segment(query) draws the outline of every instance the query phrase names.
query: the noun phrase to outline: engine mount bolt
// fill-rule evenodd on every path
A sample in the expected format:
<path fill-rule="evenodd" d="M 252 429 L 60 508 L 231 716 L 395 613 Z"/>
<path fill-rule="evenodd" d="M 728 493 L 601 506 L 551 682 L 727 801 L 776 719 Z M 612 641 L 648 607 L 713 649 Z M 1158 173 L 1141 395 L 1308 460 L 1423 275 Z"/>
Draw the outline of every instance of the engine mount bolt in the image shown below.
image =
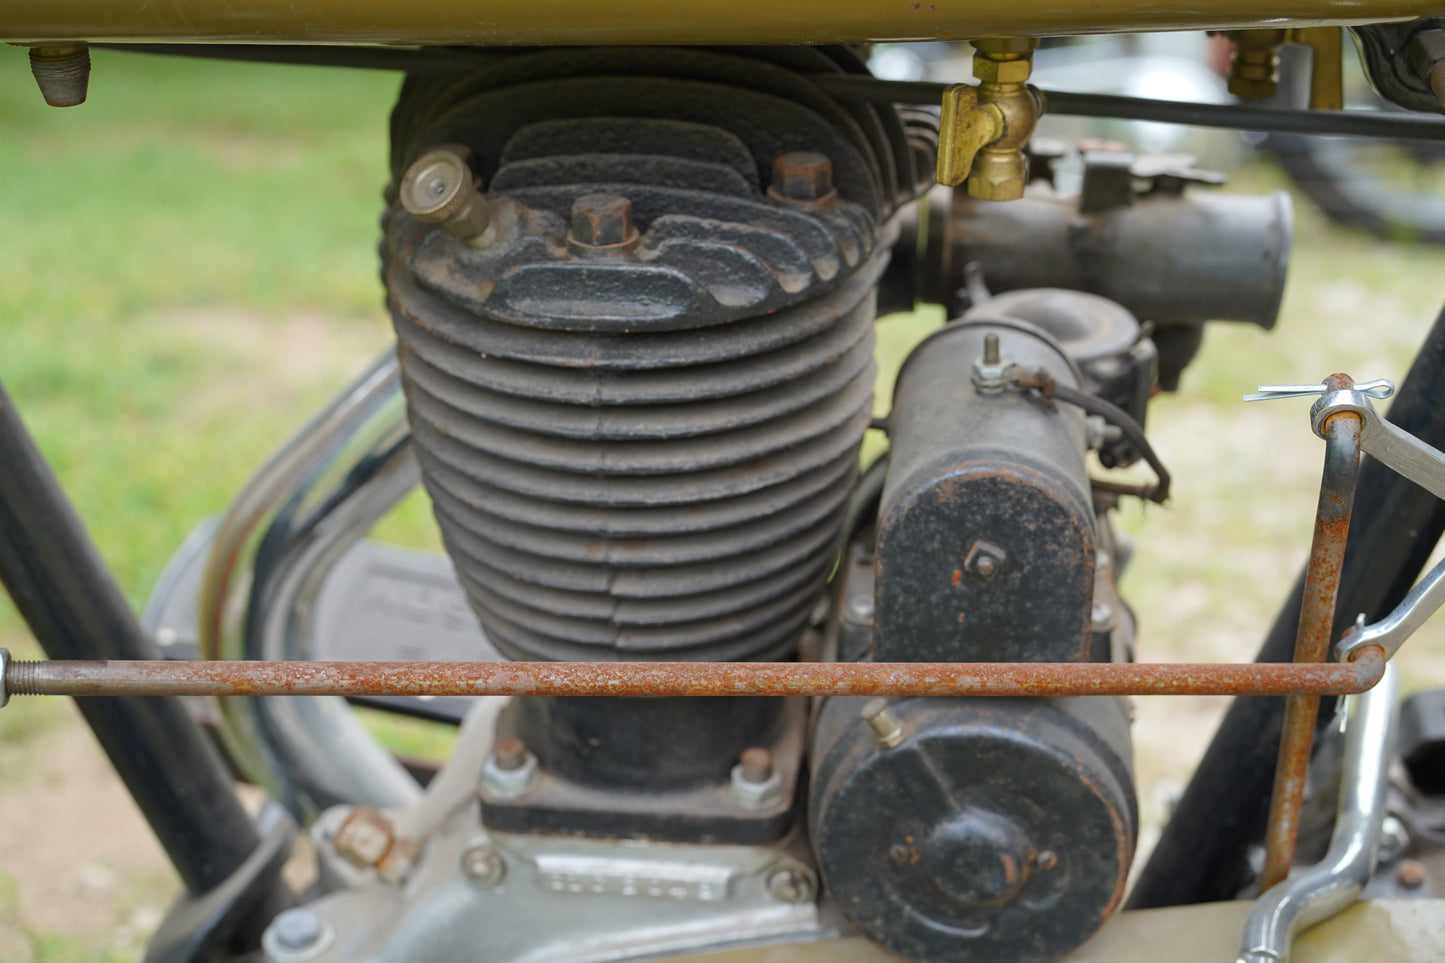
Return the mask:
<path fill-rule="evenodd" d="M 777 868 L 767 878 L 766 885 L 769 893 L 777 900 L 788 903 L 801 904 L 814 902 L 816 894 L 816 886 L 813 875 L 806 869 L 800 866 L 790 865 Z"/>
<path fill-rule="evenodd" d="M 586 248 L 610 248 L 630 243 L 638 237 L 632 218 L 632 204 L 628 198 L 613 193 L 598 192 L 579 196 L 572 206 L 569 243 Z"/>
<path fill-rule="evenodd" d="M 902 742 L 904 735 L 903 728 L 899 720 L 889 707 L 888 701 L 882 697 L 875 697 L 866 702 L 861 711 L 862 716 L 872 729 L 879 743 L 886 748 L 894 748 Z"/>
<path fill-rule="evenodd" d="M 461 867 L 464 874 L 474 883 L 486 886 L 496 886 L 504 879 L 506 872 L 506 864 L 499 854 L 488 845 L 479 844 L 466 847 L 461 856 Z"/>
<path fill-rule="evenodd" d="M 404 209 L 418 220 L 438 224 L 451 235 L 474 247 L 485 246 L 495 235 L 489 205 L 478 189 L 468 159 L 471 150 L 461 145 L 443 145 L 428 150 L 412 163 L 403 177 L 399 191 L 399 199 Z"/>
<path fill-rule="evenodd" d="M 785 201 L 819 203 L 829 202 L 836 198 L 831 160 L 823 154 L 810 151 L 796 151 L 780 155 L 772 161 L 772 182 L 768 190 L 769 197 Z"/>
<path fill-rule="evenodd" d="M 998 365 L 1000 361 L 999 336 L 994 333 L 985 334 L 984 346 L 983 363 L 987 365 Z"/>
<path fill-rule="evenodd" d="M 91 65 L 87 44 L 82 42 L 38 45 L 30 48 L 29 59 L 32 73 L 47 104 L 54 107 L 76 106 L 86 101 Z"/>
<path fill-rule="evenodd" d="M 497 740 L 493 749 L 493 756 L 497 768 L 502 771 L 514 771 L 522 768 L 526 763 L 528 752 L 526 746 L 520 739 L 513 737 L 505 737 Z"/>

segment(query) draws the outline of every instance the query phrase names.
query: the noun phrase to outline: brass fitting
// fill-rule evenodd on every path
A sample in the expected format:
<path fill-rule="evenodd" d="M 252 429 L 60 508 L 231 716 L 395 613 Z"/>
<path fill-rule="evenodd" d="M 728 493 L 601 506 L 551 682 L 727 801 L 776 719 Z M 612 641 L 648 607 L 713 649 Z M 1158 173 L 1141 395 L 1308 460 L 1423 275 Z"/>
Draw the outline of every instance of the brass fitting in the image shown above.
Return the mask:
<path fill-rule="evenodd" d="M 471 149 L 461 145 L 443 144 L 428 150 L 413 162 L 403 176 L 398 195 L 404 209 L 414 217 L 425 222 L 440 224 L 448 233 L 473 247 L 484 247 L 494 236 L 490 207 L 478 189 L 470 164 Z"/>
<path fill-rule="evenodd" d="M 1234 54 L 1228 77 L 1228 92 L 1245 99 L 1265 99 L 1273 96 L 1278 89 L 1280 49 L 1286 40 L 1288 31 L 1282 29 L 1229 31 L 1227 35 L 1234 45 Z"/>
<path fill-rule="evenodd" d="M 957 85 L 948 88 L 943 94 L 937 174 L 938 182 L 953 187 L 965 181 L 968 195 L 982 200 L 1010 200 L 1022 197 L 1028 173 L 1024 149 L 1044 108 L 1041 94 L 1028 84 L 1037 39 L 1015 37 L 974 40 L 973 73 L 980 82 L 977 86 Z"/>

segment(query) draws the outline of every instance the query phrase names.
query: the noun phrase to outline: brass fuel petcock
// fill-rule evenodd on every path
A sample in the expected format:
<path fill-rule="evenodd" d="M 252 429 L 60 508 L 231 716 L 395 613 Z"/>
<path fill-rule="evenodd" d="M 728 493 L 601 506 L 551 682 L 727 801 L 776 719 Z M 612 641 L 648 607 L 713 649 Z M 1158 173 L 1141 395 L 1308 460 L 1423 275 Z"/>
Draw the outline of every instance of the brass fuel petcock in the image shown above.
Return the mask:
<path fill-rule="evenodd" d="M 1002 201 L 1021 198 L 1029 176 L 1024 149 L 1044 108 L 1041 92 L 1026 83 L 1031 74 L 1033 51 L 1039 45 L 1036 38 L 1009 37 L 974 40 L 973 75 L 980 81 L 977 87 L 965 84 L 951 86 L 943 93 L 937 173 L 939 183 L 952 187 L 966 181 L 967 194 L 977 199 Z"/>

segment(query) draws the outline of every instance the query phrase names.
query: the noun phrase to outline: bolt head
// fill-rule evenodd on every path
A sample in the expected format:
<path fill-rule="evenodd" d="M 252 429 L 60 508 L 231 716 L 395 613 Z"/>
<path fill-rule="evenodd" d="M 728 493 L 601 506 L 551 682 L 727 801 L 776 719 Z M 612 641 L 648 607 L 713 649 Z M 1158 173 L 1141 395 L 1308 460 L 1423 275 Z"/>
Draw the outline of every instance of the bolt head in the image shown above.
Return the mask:
<path fill-rule="evenodd" d="M 1030 78 L 1032 65 L 1031 60 L 1026 58 L 997 60 L 978 53 L 973 58 L 973 76 L 982 81 L 996 83 L 1024 83 Z"/>
<path fill-rule="evenodd" d="M 334 834 L 332 844 L 336 852 L 358 868 L 371 868 L 379 864 L 393 845 L 393 830 L 390 821 L 376 809 L 368 806 L 356 806 Z"/>
<path fill-rule="evenodd" d="M 797 904 L 812 903 L 816 895 L 816 886 L 812 874 L 802 867 L 794 866 L 785 866 L 774 870 L 767 879 L 767 891 L 776 899 L 783 902 Z"/>
<path fill-rule="evenodd" d="M 324 931 L 323 923 L 314 911 L 302 907 L 287 910 L 276 916 L 270 924 L 269 929 L 276 944 L 285 949 L 295 951 L 303 950 L 315 944 L 322 938 Z"/>
<path fill-rule="evenodd" d="M 970 547 L 964 559 L 964 569 L 985 581 L 992 579 L 1003 567 L 1007 559 L 1006 550 L 985 540 L 977 540 Z"/>
<path fill-rule="evenodd" d="M 630 200 L 620 195 L 606 192 L 599 192 L 580 196 L 572 206 L 570 239 L 577 244 L 589 247 L 609 247 L 628 243 L 637 236 L 632 220 L 632 206 Z"/>
<path fill-rule="evenodd" d="M 499 884 L 505 876 L 506 866 L 500 855 L 489 846 L 479 845 L 469 847 L 463 851 L 461 858 L 461 867 L 463 872 L 471 881 L 480 885 L 493 886 Z"/>
<path fill-rule="evenodd" d="M 831 160 L 823 154 L 809 151 L 796 151 L 775 157 L 772 167 L 773 178 L 768 193 L 775 198 L 789 201 L 814 202 L 830 200 L 836 196 L 833 181 L 833 172 Z"/>

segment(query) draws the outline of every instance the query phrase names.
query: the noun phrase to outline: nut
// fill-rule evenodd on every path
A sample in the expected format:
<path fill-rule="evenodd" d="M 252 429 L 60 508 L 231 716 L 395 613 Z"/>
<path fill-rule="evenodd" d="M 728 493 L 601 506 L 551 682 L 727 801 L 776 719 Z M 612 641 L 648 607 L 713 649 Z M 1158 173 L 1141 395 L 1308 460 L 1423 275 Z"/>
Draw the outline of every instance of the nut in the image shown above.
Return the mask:
<path fill-rule="evenodd" d="M 973 57 L 973 76 L 981 81 L 995 83 L 1024 83 L 1030 78 L 1032 65 L 1031 60 L 1021 57 L 1014 59 L 994 59 L 980 52 Z"/>
<path fill-rule="evenodd" d="M 826 202 L 836 198 L 831 160 L 823 154 L 809 151 L 788 152 L 775 158 L 772 165 L 772 182 L 768 190 L 769 196 L 785 201 L 808 202 Z"/>
<path fill-rule="evenodd" d="M 976 540 L 970 547 L 964 559 L 964 569 L 986 581 L 994 577 L 1007 561 L 1007 551 L 1001 547 L 984 540 Z"/>
<path fill-rule="evenodd" d="M 349 814 L 333 836 L 332 845 L 336 852 L 355 866 L 365 869 L 378 866 L 391 848 L 394 838 L 392 825 L 386 817 L 370 806 L 356 806 Z"/>
<path fill-rule="evenodd" d="M 975 159 L 967 181 L 968 196 L 983 200 L 1002 201 L 1022 198 L 1027 182 L 1027 160 L 1021 151 L 994 151 L 986 149 L 980 152 Z"/>
<path fill-rule="evenodd" d="M 499 740 L 483 765 L 482 780 L 484 791 L 493 797 L 500 799 L 515 799 L 526 795 L 536 783 L 539 772 L 539 761 L 518 739 L 503 738 Z"/>
<path fill-rule="evenodd" d="M 739 763 L 731 770 L 731 786 L 735 798 L 744 809 L 757 811 L 771 808 L 784 797 L 781 773 L 775 767 L 772 753 L 761 747 L 752 747 L 742 752 Z"/>
<path fill-rule="evenodd" d="M 1245 99 L 1264 99 L 1275 95 L 1279 79 L 1279 50 L 1285 39 L 1284 30 L 1231 31 L 1228 35 L 1235 46 L 1234 57 L 1229 70 L 1228 92 Z"/>
<path fill-rule="evenodd" d="M 631 201 L 623 196 L 606 192 L 598 192 L 581 196 L 574 202 L 571 213 L 571 225 L 569 241 L 584 248 L 608 248 L 626 244 L 637 238 L 637 232 L 632 221 Z"/>

